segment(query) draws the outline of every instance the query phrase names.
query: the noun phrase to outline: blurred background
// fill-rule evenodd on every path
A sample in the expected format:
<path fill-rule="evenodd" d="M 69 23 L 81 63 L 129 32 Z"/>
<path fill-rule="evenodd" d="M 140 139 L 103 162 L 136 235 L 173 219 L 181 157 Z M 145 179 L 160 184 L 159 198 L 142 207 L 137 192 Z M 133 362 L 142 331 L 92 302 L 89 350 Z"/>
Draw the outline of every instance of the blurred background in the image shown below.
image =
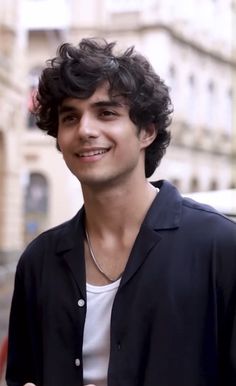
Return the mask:
<path fill-rule="evenodd" d="M 72 217 L 83 203 L 79 184 L 66 168 L 60 154 L 55 147 L 55 142 L 37 129 L 30 109 L 32 105 L 32 95 L 37 87 L 38 77 L 47 59 L 55 56 L 58 45 L 64 42 L 77 43 L 82 37 L 95 36 L 117 41 L 121 49 L 132 45 L 149 58 L 157 72 L 170 88 L 175 111 L 172 126 L 172 142 L 160 166 L 150 180 L 169 178 L 183 193 L 236 188 L 236 122 L 235 118 L 236 58 L 235 46 L 236 0 L 5 0 L 0 0 L 0 342 L 6 333 L 15 264 L 26 244 L 40 232 Z"/>

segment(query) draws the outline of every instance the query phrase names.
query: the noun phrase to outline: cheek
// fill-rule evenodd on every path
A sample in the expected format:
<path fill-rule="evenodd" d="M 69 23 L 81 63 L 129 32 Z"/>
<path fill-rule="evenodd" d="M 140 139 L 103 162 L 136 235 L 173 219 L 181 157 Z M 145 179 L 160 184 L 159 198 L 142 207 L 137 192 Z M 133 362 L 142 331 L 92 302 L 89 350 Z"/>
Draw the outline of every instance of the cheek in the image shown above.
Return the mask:
<path fill-rule="evenodd" d="M 126 143 L 126 147 L 133 146 L 135 145 L 133 144 L 140 141 L 138 132 L 137 127 L 129 124 L 123 124 L 123 126 L 122 123 L 112 132 L 114 133 L 114 137 L 118 142 L 122 143 Z"/>
<path fill-rule="evenodd" d="M 63 132 L 65 131 L 60 131 L 59 129 L 58 134 L 57 140 L 60 150 L 62 151 L 67 147 L 69 142 L 68 133 Z"/>

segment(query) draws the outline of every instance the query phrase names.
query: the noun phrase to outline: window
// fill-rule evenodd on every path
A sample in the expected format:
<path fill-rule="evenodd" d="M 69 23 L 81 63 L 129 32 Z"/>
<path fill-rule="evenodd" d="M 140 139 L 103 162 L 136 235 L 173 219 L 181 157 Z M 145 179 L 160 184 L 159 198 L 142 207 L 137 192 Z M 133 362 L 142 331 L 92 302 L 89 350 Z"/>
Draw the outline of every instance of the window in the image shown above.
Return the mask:
<path fill-rule="evenodd" d="M 195 123 L 196 121 L 196 102 L 197 98 L 196 91 L 196 82 L 195 78 L 193 74 L 190 74 L 188 78 L 187 86 L 186 99 L 186 113 L 188 120 L 188 121 L 191 125 Z"/>
<path fill-rule="evenodd" d="M 197 178 L 198 177 L 192 177 L 190 181 L 190 192 L 197 192 L 199 189 L 199 182 Z"/>
<path fill-rule="evenodd" d="M 41 174 L 37 173 L 34 173 L 30 174 L 28 183 L 26 188 L 25 205 L 25 209 L 26 213 L 37 213 L 46 214 L 48 210 L 48 184 L 46 178 Z"/>
<path fill-rule="evenodd" d="M 170 65 L 168 73 L 168 79 L 167 81 L 170 88 L 170 95 L 173 103 L 176 108 L 178 100 L 178 96 L 177 87 L 178 89 L 177 82 L 177 74 L 176 69 L 174 65 Z M 176 109 L 177 111 L 177 108 Z"/>
<path fill-rule="evenodd" d="M 32 173 L 28 176 L 28 180 L 25 187 L 25 203 L 24 207 L 25 211 L 25 241 L 26 245 L 29 242 L 45 229 L 45 223 L 47 219 L 48 213 L 48 202 L 49 192 L 47 178 L 46 180 L 45 176 L 39 173 Z"/>
<path fill-rule="evenodd" d="M 211 191 L 213 191 L 218 189 L 218 182 L 214 179 L 210 182 L 209 189 Z"/>
<path fill-rule="evenodd" d="M 215 127 L 216 119 L 217 119 L 216 115 L 217 107 L 216 92 L 216 88 L 214 83 L 211 79 L 208 84 L 207 87 L 206 94 L 206 122 L 207 128 L 212 129 Z"/>

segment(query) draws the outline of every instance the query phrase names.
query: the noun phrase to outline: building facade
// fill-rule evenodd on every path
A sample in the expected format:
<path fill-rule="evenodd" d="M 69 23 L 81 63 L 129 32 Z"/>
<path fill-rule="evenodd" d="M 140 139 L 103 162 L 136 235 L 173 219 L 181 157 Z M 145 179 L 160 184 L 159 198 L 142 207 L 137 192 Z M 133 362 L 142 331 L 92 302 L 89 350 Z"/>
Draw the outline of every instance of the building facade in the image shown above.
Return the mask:
<path fill-rule="evenodd" d="M 24 103 L 24 95 L 26 91 L 24 79 L 23 64 L 25 37 L 20 24 L 20 1 L 13 0 L 5 2 L 0 2 L 0 114 L 1 118 L 0 123 L 0 265 L 14 258 L 19 252 L 23 245 L 22 238 L 22 193 L 20 181 L 21 173 L 20 165 L 21 163 L 21 134 L 24 129 L 25 125 L 23 110 L 25 110 Z"/>

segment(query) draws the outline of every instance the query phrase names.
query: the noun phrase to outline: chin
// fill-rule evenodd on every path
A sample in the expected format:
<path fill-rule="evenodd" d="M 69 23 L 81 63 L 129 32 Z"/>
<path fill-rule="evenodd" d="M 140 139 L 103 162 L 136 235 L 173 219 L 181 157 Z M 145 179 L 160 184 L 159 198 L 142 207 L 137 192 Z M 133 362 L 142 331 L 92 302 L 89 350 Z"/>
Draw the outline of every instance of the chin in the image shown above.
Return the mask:
<path fill-rule="evenodd" d="M 104 175 L 102 176 L 97 175 L 89 176 L 76 175 L 77 179 L 80 181 L 81 185 L 94 186 L 94 187 L 102 185 L 106 185 L 108 182 L 109 184 L 112 179 L 112 178 L 105 177 Z"/>

